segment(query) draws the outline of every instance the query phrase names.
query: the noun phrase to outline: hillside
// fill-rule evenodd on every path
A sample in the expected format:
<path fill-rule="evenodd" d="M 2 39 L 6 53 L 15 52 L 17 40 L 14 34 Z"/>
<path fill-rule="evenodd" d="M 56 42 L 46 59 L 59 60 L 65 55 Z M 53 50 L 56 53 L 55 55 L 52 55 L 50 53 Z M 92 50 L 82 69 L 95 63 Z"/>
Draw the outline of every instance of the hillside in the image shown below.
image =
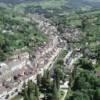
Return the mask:
<path fill-rule="evenodd" d="M 26 52 L 26 50 L 30 52 L 35 48 L 41 45 L 45 42 L 47 41 L 47 37 L 39 31 L 36 27 L 36 23 L 32 22 L 31 23 L 31 19 L 25 15 L 21 15 L 13 13 L 8 13 L 10 12 L 4 9 L 0 10 L 0 60 L 3 60 L 12 55 L 17 49 L 22 49 L 23 47 Z"/>
<path fill-rule="evenodd" d="M 39 10 L 40 7 L 45 10 L 52 9 L 57 10 L 55 9 L 64 10 L 64 12 L 72 11 L 73 9 L 73 11 L 80 10 L 84 11 L 89 10 L 99 9 L 100 7 L 100 1 L 98 0 L 92 1 L 94 0 L 48 0 L 50 1 L 46 0 L 0 0 L 0 2 L 11 6 L 12 5 L 14 5 L 14 7 L 18 5 L 18 7 L 22 6 L 23 7 L 28 7 L 32 6 L 33 7 L 37 7 Z"/>

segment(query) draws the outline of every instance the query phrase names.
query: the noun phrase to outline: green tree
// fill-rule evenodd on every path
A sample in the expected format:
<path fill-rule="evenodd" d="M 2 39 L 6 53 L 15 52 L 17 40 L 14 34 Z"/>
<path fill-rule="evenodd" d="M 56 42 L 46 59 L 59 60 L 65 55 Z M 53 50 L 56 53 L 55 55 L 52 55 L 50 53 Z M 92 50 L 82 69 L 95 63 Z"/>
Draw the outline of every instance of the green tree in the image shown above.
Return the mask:
<path fill-rule="evenodd" d="M 60 80 L 63 80 L 63 73 L 61 69 L 56 67 L 54 70 L 54 77 L 56 84 L 56 85 L 59 90 L 60 84 Z"/>
<path fill-rule="evenodd" d="M 52 96 L 52 100 L 59 100 L 59 92 L 56 85 L 56 82 L 54 81 L 53 86 L 52 90 L 53 88 Z"/>
<path fill-rule="evenodd" d="M 85 58 L 82 58 L 78 61 L 77 66 L 78 66 L 84 69 L 90 70 L 94 70 L 94 67 L 92 63 L 89 59 Z"/>
<path fill-rule="evenodd" d="M 35 85 L 35 93 L 34 94 L 37 99 L 38 100 L 39 100 L 39 89 L 37 85 Z"/>
<path fill-rule="evenodd" d="M 90 100 L 89 96 L 85 94 L 84 94 L 81 92 L 79 91 L 75 91 L 77 92 L 74 92 L 70 99 L 71 100 Z"/>
<path fill-rule="evenodd" d="M 61 59 L 58 59 L 56 63 L 57 63 L 57 64 L 62 66 L 64 63 L 65 62 Z"/>
<path fill-rule="evenodd" d="M 96 89 L 94 97 L 94 100 L 100 100 L 100 88 Z"/>
<path fill-rule="evenodd" d="M 28 100 L 38 100 L 33 93 L 31 93 L 29 98 L 31 98 Z"/>
<path fill-rule="evenodd" d="M 24 100 L 29 100 L 29 97 L 27 92 L 27 88 L 25 88 L 24 91 L 23 96 Z"/>
<path fill-rule="evenodd" d="M 41 81 L 41 86 L 42 84 L 41 90 L 45 92 L 49 92 L 51 89 L 51 87 L 50 74 L 48 70 L 43 72 L 45 73 L 44 74 Z"/>
<path fill-rule="evenodd" d="M 87 25 L 88 25 L 87 21 L 88 23 L 87 17 L 85 16 L 81 18 L 81 28 L 84 33 L 85 30 Z"/>
<path fill-rule="evenodd" d="M 1 36 L 2 33 L 0 33 L 0 49 L 4 44 L 5 46 L 5 38 L 2 34 Z"/>
<path fill-rule="evenodd" d="M 95 47 L 96 58 L 98 63 L 100 64 L 100 46 L 99 45 Z"/>
<path fill-rule="evenodd" d="M 31 93 L 34 93 L 34 86 L 35 88 L 34 84 L 35 85 L 32 81 L 28 81 L 27 88 L 28 90 L 27 91 L 29 96 Z"/>
<path fill-rule="evenodd" d="M 42 78 L 40 74 L 38 74 L 37 77 L 37 84 L 40 88 L 41 84 L 41 78 Z"/>

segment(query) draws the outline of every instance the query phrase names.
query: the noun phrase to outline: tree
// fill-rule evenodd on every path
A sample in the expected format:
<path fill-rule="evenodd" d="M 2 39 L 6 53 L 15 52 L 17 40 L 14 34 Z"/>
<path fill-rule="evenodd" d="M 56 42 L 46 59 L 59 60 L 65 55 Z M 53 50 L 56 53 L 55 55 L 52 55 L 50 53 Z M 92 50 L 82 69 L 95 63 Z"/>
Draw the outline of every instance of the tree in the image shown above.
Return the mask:
<path fill-rule="evenodd" d="M 65 62 L 61 59 L 58 59 L 56 63 L 57 63 L 57 64 L 62 66 L 64 63 Z"/>
<path fill-rule="evenodd" d="M 7 56 L 4 52 L 4 51 L 0 49 L 0 60 L 3 61 L 7 58 Z"/>
<path fill-rule="evenodd" d="M 25 88 L 24 91 L 23 95 L 24 99 L 25 100 L 29 100 L 29 97 L 27 92 L 27 88 Z"/>
<path fill-rule="evenodd" d="M 94 70 L 94 67 L 92 63 L 89 59 L 85 58 L 81 58 L 76 65 L 84 69 L 90 70 Z"/>
<path fill-rule="evenodd" d="M 83 93 L 79 91 L 75 91 L 71 97 L 70 100 L 90 100 L 89 96 L 85 94 L 83 94 Z"/>
<path fill-rule="evenodd" d="M 59 92 L 56 85 L 56 84 L 55 80 L 53 83 L 53 87 L 52 90 L 53 88 L 52 96 L 52 100 L 59 100 L 59 93 L 58 95 Z"/>
<path fill-rule="evenodd" d="M 85 16 L 81 18 L 81 28 L 83 32 L 84 32 L 88 23 L 87 24 L 88 21 L 86 16 Z"/>
<path fill-rule="evenodd" d="M 95 87 L 99 88 L 100 86 L 100 78 L 96 77 L 95 79 L 94 88 L 97 88 Z"/>
<path fill-rule="evenodd" d="M 33 93 L 31 93 L 29 98 L 31 98 L 28 100 L 38 100 Z"/>
<path fill-rule="evenodd" d="M 50 92 L 51 90 L 51 84 L 50 77 L 50 73 L 47 69 L 47 71 L 44 71 L 44 74 L 41 81 L 41 88 L 42 92 Z"/>
<path fill-rule="evenodd" d="M 100 46 L 96 46 L 95 49 L 96 58 L 98 63 L 100 64 Z"/>
<path fill-rule="evenodd" d="M 94 100 L 100 100 L 100 88 L 96 89 L 94 97 Z"/>
<path fill-rule="evenodd" d="M 84 86 L 86 79 L 84 77 L 80 77 L 80 76 L 76 78 L 74 84 L 73 89 L 75 90 L 84 88 Z"/>
<path fill-rule="evenodd" d="M 37 84 L 40 88 L 41 84 L 41 75 L 39 73 L 37 76 Z"/>
<path fill-rule="evenodd" d="M 34 94 L 37 99 L 38 100 L 39 100 L 39 89 L 37 85 L 35 85 L 35 93 Z"/>
<path fill-rule="evenodd" d="M 5 46 L 5 38 L 2 34 L 1 36 L 2 33 L 0 33 L 0 49 L 4 44 Z"/>
<path fill-rule="evenodd" d="M 34 84 L 35 85 L 32 81 L 28 81 L 27 88 L 28 86 L 27 90 L 28 89 L 27 91 L 29 96 L 31 93 L 34 93 L 34 86 L 35 88 Z"/>
<path fill-rule="evenodd" d="M 48 82 L 50 82 L 51 76 L 50 75 L 50 71 L 48 70 L 46 71 L 47 75 Z"/>
<path fill-rule="evenodd" d="M 55 68 L 54 71 L 54 77 L 56 84 L 56 85 L 59 90 L 60 84 L 60 80 L 63 80 L 63 73 L 61 69 L 59 68 Z"/>

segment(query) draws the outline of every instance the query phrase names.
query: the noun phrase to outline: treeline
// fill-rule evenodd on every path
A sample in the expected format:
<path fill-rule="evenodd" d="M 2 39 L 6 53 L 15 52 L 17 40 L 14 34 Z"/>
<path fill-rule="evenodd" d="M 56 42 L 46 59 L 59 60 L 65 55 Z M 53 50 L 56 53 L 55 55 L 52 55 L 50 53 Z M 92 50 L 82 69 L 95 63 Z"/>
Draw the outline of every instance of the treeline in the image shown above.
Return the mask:
<path fill-rule="evenodd" d="M 14 5 L 22 3 L 26 3 L 28 1 L 26 0 L 0 0 L 0 2 L 2 2 L 6 4 L 10 4 Z M 35 0 L 27 0 L 31 2 L 37 1 Z M 38 1 L 40 0 L 36 0 Z"/>

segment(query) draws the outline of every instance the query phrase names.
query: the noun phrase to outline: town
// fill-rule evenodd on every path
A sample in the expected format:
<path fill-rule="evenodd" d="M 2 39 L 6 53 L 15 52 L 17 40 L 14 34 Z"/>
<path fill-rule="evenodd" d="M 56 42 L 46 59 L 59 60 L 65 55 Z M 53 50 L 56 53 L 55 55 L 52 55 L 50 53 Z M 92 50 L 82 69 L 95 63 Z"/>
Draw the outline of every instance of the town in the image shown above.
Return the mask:
<path fill-rule="evenodd" d="M 10 99 L 15 96 L 20 92 L 21 92 L 23 84 L 26 82 L 26 84 L 29 80 L 33 80 L 33 82 L 36 82 L 36 76 L 39 74 L 43 75 L 43 71 L 47 69 L 49 69 L 50 65 L 53 63 L 54 59 L 58 56 L 62 49 L 66 48 L 64 44 L 66 43 L 62 42 L 57 34 L 58 31 L 57 31 L 56 27 L 52 26 L 46 19 L 40 18 L 43 16 L 34 15 L 36 16 L 32 16 L 32 18 L 35 18 L 35 20 L 38 24 L 38 28 L 42 30 L 44 33 L 44 34 L 48 35 L 49 39 L 48 43 L 44 43 L 44 45 L 42 46 L 37 48 L 34 56 L 36 56 L 32 60 L 28 52 L 24 52 L 18 51 L 17 50 L 16 55 L 12 56 L 9 60 L 2 63 L 0 63 L 0 74 L 1 72 L 0 77 L 0 100 L 6 100 Z M 65 59 L 69 59 L 70 56 L 72 52 L 69 52 L 68 57 Z M 69 69 L 70 70 L 73 68 Z M 62 45 L 63 43 L 63 47 Z M 37 21 L 36 19 L 37 18 Z M 40 20 L 41 19 L 43 20 Z M 65 61 L 66 63 L 66 60 Z M 73 61 L 72 62 L 73 64 Z"/>
<path fill-rule="evenodd" d="M 0 12 L 0 53 L 0 100 L 100 100 L 100 33 L 100 13 L 98 9 L 94 10 L 84 11 L 82 7 L 78 10 L 71 10 L 72 8 L 65 6 L 66 0 L 57 1 L 55 0 L 49 1 L 45 0 L 41 1 L 34 1 L 34 3 L 30 0 L 27 4 L 27 1 L 25 0 L 25 3 L 22 3 L 24 0 L 16 2 L 17 3 L 12 2 L 12 4 L 5 5 L 10 9 L 3 8 L 4 5 L 0 6 L 1 11 Z M 57 9 L 53 3 L 54 9 L 50 4 L 54 2 L 56 4 Z M 70 1 L 68 1 L 68 6 L 70 5 Z M 89 8 L 93 9 L 92 6 Z"/>

